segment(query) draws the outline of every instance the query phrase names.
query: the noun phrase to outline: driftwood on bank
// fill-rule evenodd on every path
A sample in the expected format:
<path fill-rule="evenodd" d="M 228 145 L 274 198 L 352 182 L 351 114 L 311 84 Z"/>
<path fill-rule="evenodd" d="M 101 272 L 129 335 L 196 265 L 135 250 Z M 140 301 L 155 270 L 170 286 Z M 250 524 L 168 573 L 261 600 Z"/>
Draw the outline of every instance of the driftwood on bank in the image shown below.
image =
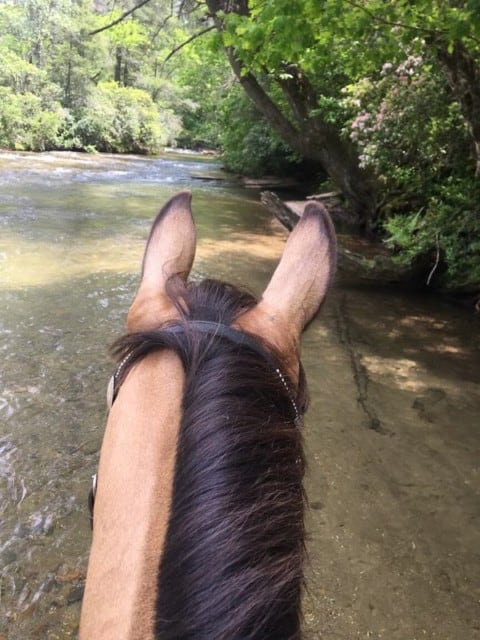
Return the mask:
<path fill-rule="evenodd" d="M 228 174 L 221 170 L 210 170 L 206 172 L 194 172 L 190 173 L 190 178 L 194 180 L 215 181 L 233 182 L 232 176 Z"/>
<path fill-rule="evenodd" d="M 307 200 L 329 200 L 335 198 L 339 198 L 341 197 L 341 193 L 336 191 L 334 192 L 329 192 L 318 194 L 311 195 L 306 197 Z"/>
<path fill-rule="evenodd" d="M 272 176 L 266 176 L 259 178 L 255 178 L 243 176 L 239 180 L 241 185 L 248 188 L 285 190 L 294 189 L 298 189 L 300 185 L 297 179 L 293 178 L 289 178 Z"/>
<path fill-rule="evenodd" d="M 267 176 L 262 178 L 251 178 L 230 173 L 220 169 L 212 169 L 202 172 L 191 172 L 190 177 L 195 180 L 216 181 L 223 181 L 234 184 L 238 184 L 246 188 L 261 189 L 273 189 L 280 190 L 297 189 L 299 185 L 298 181 L 294 179 L 271 177 Z"/>

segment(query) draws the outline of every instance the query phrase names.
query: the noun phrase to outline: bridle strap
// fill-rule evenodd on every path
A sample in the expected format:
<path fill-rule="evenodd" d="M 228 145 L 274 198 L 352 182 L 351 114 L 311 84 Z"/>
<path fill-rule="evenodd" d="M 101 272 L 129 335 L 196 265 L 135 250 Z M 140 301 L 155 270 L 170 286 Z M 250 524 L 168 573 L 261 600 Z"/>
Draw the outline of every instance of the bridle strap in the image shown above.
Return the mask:
<path fill-rule="evenodd" d="M 275 371 L 278 367 L 269 354 L 259 345 L 258 341 L 249 335 L 228 325 L 221 323 L 209 321 L 194 320 L 196 321 L 189 321 L 187 326 L 204 334 L 209 334 L 212 338 L 219 337 L 224 338 L 241 347 L 246 347 L 255 352 L 268 362 Z M 175 333 L 181 333 L 185 331 L 185 325 L 180 324 L 169 327 L 165 330 Z"/>
<path fill-rule="evenodd" d="M 235 344 L 241 347 L 246 347 L 256 353 L 264 359 L 276 373 L 285 389 L 287 393 L 295 413 L 295 425 L 300 428 L 302 424 L 302 420 L 301 415 L 290 387 L 284 375 L 275 361 L 265 349 L 251 336 L 225 324 L 211 321 L 193 320 L 183 324 L 175 324 L 165 327 L 162 331 L 179 334 L 192 330 L 209 335 L 213 338 L 219 337 L 226 339 Z M 122 381 L 123 375 L 129 362 L 133 358 L 134 352 L 130 352 L 123 358 L 109 382 L 107 393 L 107 404 L 109 410 L 117 396 Z"/>

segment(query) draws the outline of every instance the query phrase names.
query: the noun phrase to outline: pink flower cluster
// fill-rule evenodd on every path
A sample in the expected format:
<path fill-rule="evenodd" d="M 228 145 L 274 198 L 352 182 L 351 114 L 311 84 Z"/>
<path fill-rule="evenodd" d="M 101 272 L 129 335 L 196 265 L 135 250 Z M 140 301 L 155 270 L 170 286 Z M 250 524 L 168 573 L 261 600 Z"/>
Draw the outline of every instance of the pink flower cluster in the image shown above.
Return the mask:
<path fill-rule="evenodd" d="M 370 134 L 380 130 L 388 117 L 389 109 L 389 103 L 387 99 L 384 99 L 381 104 L 377 113 L 371 113 L 364 111 L 358 114 L 350 126 L 351 130 L 349 136 L 351 140 L 360 142 Z M 410 55 L 406 60 L 396 67 L 392 63 L 388 62 L 383 65 L 381 69 L 380 74 L 385 77 L 389 75 L 393 76 L 394 83 L 398 85 L 389 89 L 392 95 L 397 95 L 399 92 L 399 85 L 404 86 L 411 84 L 415 84 L 419 81 L 412 80 L 412 76 L 417 73 L 423 62 L 423 57 Z"/>
<path fill-rule="evenodd" d="M 351 130 L 350 137 L 353 141 L 358 140 L 361 135 L 369 132 L 373 130 L 371 124 L 372 118 L 372 114 L 365 112 L 361 112 L 354 120 L 351 125 Z"/>
<path fill-rule="evenodd" d="M 423 63 L 423 59 L 421 56 L 417 56 L 409 55 L 408 58 L 395 68 L 394 67 L 393 63 L 388 62 L 383 65 L 380 72 L 381 76 L 386 76 L 393 72 L 397 76 L 401 79 L 405 77 L 412 77 L 418 69 Z"/>

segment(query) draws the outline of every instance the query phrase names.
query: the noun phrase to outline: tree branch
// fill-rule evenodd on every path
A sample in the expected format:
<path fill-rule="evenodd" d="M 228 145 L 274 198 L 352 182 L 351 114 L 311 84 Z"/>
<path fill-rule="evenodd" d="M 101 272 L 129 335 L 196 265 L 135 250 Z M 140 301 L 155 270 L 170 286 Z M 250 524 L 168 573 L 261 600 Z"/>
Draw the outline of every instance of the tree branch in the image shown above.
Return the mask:
<path fill-rule="evenodd" d="M 374 22 L 388 26 L 397 27 L 414 31 L 425 34 L 433 34 L 444 33 L 444 30 L 440 31 L 436 30 L 428 29 L 407 24 L 396 21 L 393 22 L 378 15 L 361 4 L 353 0 L 346 0 L 346 3 L 353 7 L 361 10 L 369 16 Z"/>
<path fill-rule="evenodd" d="M 429 29 L 397 21 L 393 21 L 383 18 L 355 0 L 345 0 L 348 5 L 361 10 L 369 16 L 376 23 L 392 27 L 397 27 L 403 29 L 408 30 L 432 37 L 438 36 L 445 37 L 447 33 L 447 29 Z M 464 38 L 469 39 L 478 44 L 480 40 L 471 34 L 467 34 Z"/>
<path fill-rule="evenodd" d="M 164 60 L 164 64 L 168 62 L 176 53 L 188 44 L 199 37 L 216 28 L 216 25 L 210 25 L 210 26 L 195 34 L 194 34 L 186 40 L 172 50 Z"/>
<path fill-rule="evenodd" d="M 436 256 L 436 260 L 434 265 L 429 274 L 426 284 L 429 286 L 432 278 L 439 264 L 440 260 L 440 247 L 439 242 L 438 233 L 436 233 L 436 249 L 437 247 Z"/>
<path fill-rule="evenodd" d="M 95 35 L 109 29 L 115 26 L 121 22 L 136 11 L 151 1 L 149 0 L 142 0 L 131 9 L 123 13 L 119 18 L 108 24 L 91 32 L 88 33 L 89 37 Z"/>

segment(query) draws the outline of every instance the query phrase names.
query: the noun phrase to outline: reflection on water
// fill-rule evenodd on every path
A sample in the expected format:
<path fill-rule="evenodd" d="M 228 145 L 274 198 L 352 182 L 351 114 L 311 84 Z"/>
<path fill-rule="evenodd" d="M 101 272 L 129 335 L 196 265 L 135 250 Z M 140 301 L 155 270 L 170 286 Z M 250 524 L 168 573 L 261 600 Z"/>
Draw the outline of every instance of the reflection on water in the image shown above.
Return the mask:
<path fill-rule="evenodd" d="M 90 538 L 86 499 L 103 432 L 105 385 L 110 369 L 106 348 L 122 329 L 126 311 L 135 290 L 144 242 L 153 214 L 174 191 L 193 187 L 199 246 L 194 276 L 213 275 L 261 291 L 282 248 L 285 235 L 255 201 L 255 195 L 215 181 L 192 182 L 190 172 L 204 172 L 216 164 L 185 157 L 147 158 L 61 154 L 0 154 L 0 420 L 0 639 L 68 638 L 75 636 Z M 365 613 L 371 605 L 361 600 L 361 580 L 378 580 L 387 598 L 404 591 L 404 610 L 416 608 L 407 598 L 419 596 L 410 582 L 395 581 L 389 566 L 400 575 L 408 575 L 410 565 L 395 564 L 401 544 L 384 563 L 385 577 L 378 563 L 386 548 L 377 541 L 380 526 L 389 540 L 403 540 L 402 525 L 410 530 L 418 508 L 405 503 L 405 520 L 391 525 L 395 517 L 379 499 L 380 493 L 399 511 L 394 496 L 408 493 L 418 480 L 426 497 L 436 481 L 445 483 L 441 465 L 447 466 L 451 483 L 457 482 L 456 469 L 464 468 L 464 480 L 473 483 L 472 466 L 452 439 L 448 463 L 439 442 L 456 424 L 458 438 L 473 450 L 478 444 L 470 428 L 480 406 L 478 361 L 474 359 L 479 340 L 471 318 L 435 303 L 352 286 L 338 286 L 321 319 L 313 325 L 305 341 L 304 351 L 312 398 L 307 442 L 311 464 L 313 586 L 306 616 L 313 634 L 324 631 L 324 638 L 390 637 L 402 640 L 416 636 L 417 618 L 395 635 L 387 612 L 374 625 Z M 420 481 L 413 459 L 415 450 L 425 452 L 412 437 L 424 432 L 438 462 L 421 463 L 431 473 Z M 465 572 L 472 560 L 468 543 L 454 530 L 457 549 L 452 551 Z M 462 497 L 463 511 L 456 519 L 466 532 L 478 513 L 471 498 Z M 439 558 L 448 551 L 416 532 L 416 548 L 432 547 Z M 436 509 L 435 528 L 444 527 L 451 511 Z M 467 637 L 472 627 L 460 622 L 449 637 Z M 367 411 L 383 429 L 376 432 L 365 428 Z M 441 622 L 442 601 L 437 598 L 431 608 Z M 461 605 L 456 619 L 468 620 L 468 613 Z M 373 451 L 379 451 L 389 463 L 379 463 Z M 400 451 L 405 468 L 395 471 Z M 453 576 L 450 565 L 441 569 Z M 380 628 L 392 631 L 381 637 Z M 346 606 L 350 617 L 341 616 Z"/>

